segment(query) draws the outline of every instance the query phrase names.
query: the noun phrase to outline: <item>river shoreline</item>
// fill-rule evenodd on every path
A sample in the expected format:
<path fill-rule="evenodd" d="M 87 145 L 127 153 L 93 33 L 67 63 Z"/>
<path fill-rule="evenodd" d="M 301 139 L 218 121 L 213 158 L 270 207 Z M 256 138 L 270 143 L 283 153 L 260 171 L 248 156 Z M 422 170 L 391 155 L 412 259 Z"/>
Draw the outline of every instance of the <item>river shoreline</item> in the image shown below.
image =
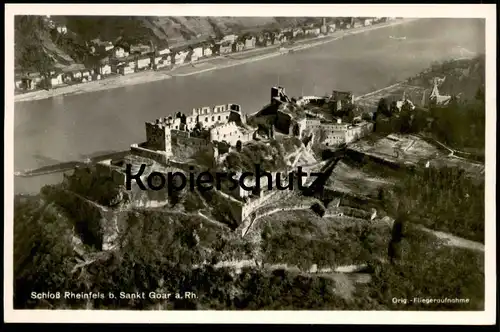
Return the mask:
<path fill-rule="evenodd" d="M 45 90 L 26 93 L 14 96 L 14 102 L 25 102 L 73 95 L 114 89 L 122 87 L 154 82 L 173 78 L 174 77 L 184 77 L 236 66 L 267 59 L 286 54 L 291 51 L 296 52 L 329 43 L 347 36 L 411 22 L 418 20 L 418 18 L 397 20 L 367 27 L 363 27 L 351 30 L 336 32 L 327 36 L 296 42 L 294 46 L 290 47 L 283 51 L 276 47 L 269 48 L 269 53 L 261 54 L 254 56 L 251 55 L 252 51 L 248 51 L 249 57 L 241 59 L 233 59 L 221 56 L 206 59 L 195 64 L 185 64 L 173 69 L 169 71 L 148 71 L 136 73 L 125 76 L 118 76 L 100 81 L 96 81 L 87 83 L 63 87 L 52 90 Z M 222 60 L 222 64 L 214 64 L 210 61 Z M 255 49 L 261 51 L 264 49 Z"/>

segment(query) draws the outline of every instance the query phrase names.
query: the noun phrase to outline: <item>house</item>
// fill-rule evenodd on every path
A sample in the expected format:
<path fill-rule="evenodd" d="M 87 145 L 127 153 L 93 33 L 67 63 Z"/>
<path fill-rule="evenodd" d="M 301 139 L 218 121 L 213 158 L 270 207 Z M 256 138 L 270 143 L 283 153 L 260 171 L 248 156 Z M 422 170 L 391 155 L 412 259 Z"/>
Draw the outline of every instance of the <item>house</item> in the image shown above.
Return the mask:
<path fill-rule="evenodd" d="M 232 52 L 232 43 L 227 41 L 226 42 L 222 42 L 220 45 L 220 51 L 219 49 L 220 54 L 228 54 Z"/>
<path fill-rule="evenodd" d="M 56 31 L 57 29 L 57 32 L 64 35 L 65 34 L 67 34 L 67 27 L 63 25 L 64 26 L 57 26 Z"/>
<path fill-rule="evenodd" d="M 64 72 L 63 78 L 63 82 L 66 83 L 70 83 L 72 80 L 72 76 L 70 72 L 66 72 L 65 74 Z"/>
<path fill-rule="evenodd" d="M 212 56 L 213 52 L 212 50 L 214 46 L 215 45 L 209 44 L 211 45 L 205 45 L 203 48 L 203 55 L 204 57 L 208 57 Z"/>
<path fill-rule="evenodd" d="M 159 50 L 158 51 L 158 55 L 165 55 L 170 54 L 170 50 L 167 46 L 167 48 L 163 48 Z"/>
<path fill-rule="evenodd" d="M 166 66 L 171 66 L 173 64 L 173 60 L 172 59 L 173 55 L 171 54 L 169 54 L 163 57 L 163 64 Z"/>
<path fill-rule="evenodd" d="M 240 41 L 235 43 L 232 46 L 232 51 L 235 52 L 240 52 L 244 50 L 245 46 L 243 42 Z"/>
<path fill-rule="evenodd" d="M 354 97 L 352 93 L 347 91 L 340 91 L 334 90 L 331 95 L 330 98 L 330 102 L 332 102 L 335 106 L 335 111 L 339 111 L 343 109 L 345 106 L 352 105 L 354 102 Z"/>
<path fill-rule="evenodd" d="M 157 69 L 164 68 L 171 65 L 171 55 L 163 55 L 165 56 L 155 58 L 155 65 Z"/>
<path fill-rule="evenodd" d="M 130 48 L 130 54 L 136 53 L 137 54 L 143 55 L 149 53 L 153 51 L 149 45 L 137 44 L 139 45 L 131 45 Z"/>
<path fill-rule="evenodd" d="M 319 36 L 321 32 L 320 29 L 321 28 L 308 28 L 307 30 L 306 28 L 305 34 L 311 36 Z"/>
<path fill-rule="evenodd" d="M 38 81 L 37 83 L 35 79 L 36 78 L 26 76 L 21 78 L 21 83 L 19 88 L 25 90 L 32 90 L 36 89 Z"/>
<path fill-rule="evenodd" d="M 280 43 L 284 43 L 287 42 L 288 39 L 286 35 L 284 34 L 280 36 L 279 41 Z"/>
<path fill-rule="evenodd" d="M 256 44 L 256 38 L 253 36 L 245 39 L 244 49 L 251 49 L 255 48 Z"/>
<path fill-rule="evenodd" d="M 111 68 L 112 67 L 108 64 L 101 64 L 99 68 L 99 74 L 104 75 L 108 75 L 112 73 Z"/>
<path fill-rule="evenodd" d="M 137 59 L 136 68 L 139 69 L 145 69 L 150 67 L 151 65 L 151 57 L 147 56 L 142 56 Z"/>
<path fill-rule="evenodd" d="M 91 76 L 91 74 L 89 70 L 85 70 L 81 71 L 81 74 L 82 78 L 87 78 Z"/>
<path fill-rule="evenodd" d="M 22 81 L 23 76 L 17 75 L 15 75 L 15 85 L 16 89 L 22 89 L 23 79 Z"/>
<path fill-rule="evenodd" d="M 174 57 L 174 61 L 176 65 L 184 63 L 186 58 L 187 52 L 179 51 L 177 52 L 176 52 Z"/>
<path fill-rule="evenodd" d="M 114 49 L 114 47 L 113 43 L 112 43 L 108 41 L 109 42 L 105 42 L 103 43 L 104 49 L 106 52 L 110 51 Z"/>
<path fill-rule="evenodd" d="M 61 73 L 55 75 L 51 77 L 50 78 L 50 86 L 52 87 L 56 87 L 60 85 L 64 84 L 64 75 Z"/>
<path fill-rule="evenodd" d="M 102 41 L 98 38 L 97 38 L 90 41 L 90 49 L 92 53 L 98 52 L 105 53 L 103 52 L 108 52 L 114 49 L 114 44 L 108 41 Z"/>
<path fill-rule="evenodd" d="M 351 28 L 358 28 L 363 26 L 364 22 L 362 24 L 362 22 L 358 20 L 354 20 L 354 22 L 351 26 L 353 27 Z"/>
<path fill-rule="evenodd" d="M 132 68 L 129 66 L 119 66 L 118 69 L 118 73 L 122 75 L 126 75 L 132 73 L 134 73 L 134 68 Z"/>
<path fill-rule="evenodd" d="M 451 96 L 443 95 L 440 94 L 438 87 L 440 80 L 436 78 L 435 77 L 433 88 L 428 100 L 437 105 L 443 106 L 448 104 L 451 100 Z M 440 81 L 442 82 L 445 80 L 444 79 Z"/>
<path fill-rule="evenodd" d="M 333 24 L 329 24 L 328 27 L 328 33 L 332 33 L 336 31 L 336 25 L 334 22 Z"/>
<path fill-rule="evenodd" d="M 114 57 L 119 58 L 124 58 L 128 56 L 129 56 L 129 52 L 125 51 L 126 50 L 122 47 L 118 46 L 113 49 L 113 53 Z"/>
<path fill-rule="evenodd" d="M 82 76 L 82 72 L 79 70 L 75 70 L 71 71 L 66 74 L 68 78 L 73 81 L 77 81 L 81 80 Z"/>
<path fill-rule="evenodd" d="M 372 25 L 373 21 L 373 19 L 365 19 L 364 22 L 364 26 L 368 26 Z"/>
<path fill-rule="evenodd" d="M 192 57 L 200 58 L 203 57 L 203 48 L 202 46 L 198 46 L 198 47 L 193 48 L 193 52 Z"/>
<path fill-rule="evenodd" d="M 159 63 L 163 60 L 163 57 L 161 56 L 155 56 L 153 59 L 153 65 L 156 69 L 157 68 Z"/>
<path fill-rule="evenodd" d="M 230 42 L 231 44 L 235 43 L 238 37 L 237 35 L 233 34 L 229 35 L 227 35 L 223 37 L 222 42 Z"/>
<path fill-rule="evenodd" d="M 292 37 L 294 38 L 304 35 L 304 30 L 301 28 L 297 28 L 293 29 L 292 33 Z"/>

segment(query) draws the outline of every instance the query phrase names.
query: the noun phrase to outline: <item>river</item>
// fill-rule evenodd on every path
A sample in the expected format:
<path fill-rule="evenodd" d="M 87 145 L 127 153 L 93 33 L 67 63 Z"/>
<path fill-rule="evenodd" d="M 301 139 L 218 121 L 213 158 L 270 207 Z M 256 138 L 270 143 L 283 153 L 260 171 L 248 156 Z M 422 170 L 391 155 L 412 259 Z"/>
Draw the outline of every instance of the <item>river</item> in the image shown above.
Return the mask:
<path fill-rule="evenodd" d="M 460 48 L 476 53 L 485 53 L 485 30 L 484 19 L 423 19 L 402 25 L 380 29 L 346 37 L 340 40 L 293 54 L 281 56 L 233 67 L 185 77 L 177 77 L 162 81 L 90 93 L 15 104 L 14 157 L 14 170 L 19 171 L 24 169 L 40 167 L 126 149 L 133 143 L 145 141 L 144 122 L 179 111 L 188 112 L 195 107 L 231 103 L 241 104 L 244 113 L 253 113 L 270 101 L 270 87 L 279 83 L 286 88 L 287 94 L 291 96 L 308 95 L 323 95 L 335 89 L 352 91 L 356 95 L 361 95 L 415 75 L 434 62 L 461 56 Z M 37 192 L 43 184 L 61 181 L 61 173 L 33 178 L 15 178 L 15 193 Z M 405 40 L 390 39 L 390 36 L 406 36 Z"/>

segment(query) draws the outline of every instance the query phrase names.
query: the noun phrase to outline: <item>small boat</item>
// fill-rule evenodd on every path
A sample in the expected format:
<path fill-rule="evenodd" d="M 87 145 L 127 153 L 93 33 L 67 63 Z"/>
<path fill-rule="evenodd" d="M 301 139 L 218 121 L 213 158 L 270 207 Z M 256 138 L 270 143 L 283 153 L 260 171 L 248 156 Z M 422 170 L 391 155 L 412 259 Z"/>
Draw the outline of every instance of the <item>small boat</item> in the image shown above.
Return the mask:
<path fill-rule="evenodd" d="M 391 36 L 388 38 L 396 40 L 406 40 L 406 36 L 402 37 L 397 37 Z"/>

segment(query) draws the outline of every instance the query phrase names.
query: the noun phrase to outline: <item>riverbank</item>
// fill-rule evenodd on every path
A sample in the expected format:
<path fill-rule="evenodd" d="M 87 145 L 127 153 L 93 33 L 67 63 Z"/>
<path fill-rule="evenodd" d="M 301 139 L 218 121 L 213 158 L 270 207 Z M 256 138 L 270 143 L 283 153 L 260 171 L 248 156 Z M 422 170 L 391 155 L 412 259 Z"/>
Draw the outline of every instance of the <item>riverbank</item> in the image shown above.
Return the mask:
<path fill-rule="evenodd" d="M 100 81 L 96 81 L 87 83 L 63 87 L 52 90 L 43 90 L 21 94 L 14 97 L 14 102 L 32 101 L 78 94 L 100 91 L 170 79 L 173 77 L 185 77 L 210 71 L 232 67 L 279 56 L 291 52 L 296 52 L 329 43 L 347 36 L 388 27 L 408 23 L 419 19 L 416 18 L 392 21 L 371 26 L 336 32 L 330 35 L 295 42 L 292 46 L 282 50 L 277 46 L 268 47 L 269 53 L 261 54 L 265 49 L 256 49 L 242 52 L 233 55 L 240 57 L 239 59 L 231 58 L 231 56 L 221 56 L 205 59 L 194 64 L 185 64 L 173 69 L 169 71 L 148 71 L 131 74 L 124 76 L 118 76 Z M 255 56 L 256 51 L 260 54 Z M 247 53 L 249 57 L 244 57 Z"/>

